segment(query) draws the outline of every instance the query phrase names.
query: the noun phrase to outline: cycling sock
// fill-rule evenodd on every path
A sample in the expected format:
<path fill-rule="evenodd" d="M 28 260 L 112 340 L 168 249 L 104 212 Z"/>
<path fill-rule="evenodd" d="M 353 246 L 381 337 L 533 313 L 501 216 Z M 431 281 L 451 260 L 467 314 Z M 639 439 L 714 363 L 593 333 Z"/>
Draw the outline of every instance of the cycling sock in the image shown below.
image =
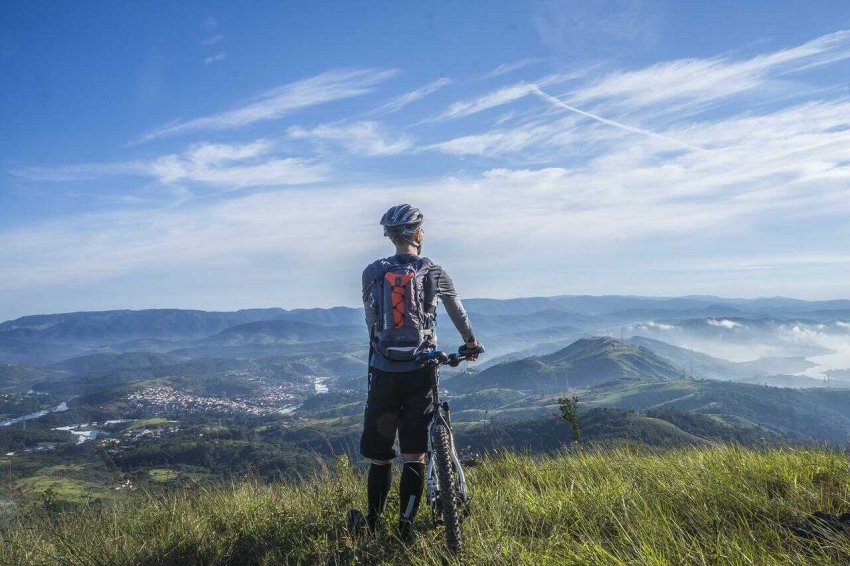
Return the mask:
<path fill-rule="evenodd" d="M 425 463 L 417 461 L 404 462 L 399 486 L 400 504 L 400 528 L 405 529 L 413 522 L 418 508 L 422 493 L 424 482 Z"/>
<path fill-rule="evenodd" d="M 367 518 L 367 522 L 370 530 L 374 530 L 385 509 L 388 495 L 391 487 L 392 469 L 391 463 L 381 464 L 372 463 L 369 469 L 367 484 L 368 507 Z"/>

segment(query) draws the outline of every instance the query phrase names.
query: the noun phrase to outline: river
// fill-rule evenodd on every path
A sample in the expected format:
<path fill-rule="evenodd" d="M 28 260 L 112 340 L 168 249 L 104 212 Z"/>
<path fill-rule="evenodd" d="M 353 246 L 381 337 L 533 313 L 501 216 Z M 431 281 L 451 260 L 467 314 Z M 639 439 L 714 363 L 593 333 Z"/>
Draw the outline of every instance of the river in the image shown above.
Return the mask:
<path fill-rule="evenodd" d="M 68 410 L 67 401 L 65 401 L 50 409 L 46 409 L 38 411 L 22 416 L 0 421 L 0 427 L 4 427 L 25 421 L 39 418 L 53 412 L 63 412 Z"/>

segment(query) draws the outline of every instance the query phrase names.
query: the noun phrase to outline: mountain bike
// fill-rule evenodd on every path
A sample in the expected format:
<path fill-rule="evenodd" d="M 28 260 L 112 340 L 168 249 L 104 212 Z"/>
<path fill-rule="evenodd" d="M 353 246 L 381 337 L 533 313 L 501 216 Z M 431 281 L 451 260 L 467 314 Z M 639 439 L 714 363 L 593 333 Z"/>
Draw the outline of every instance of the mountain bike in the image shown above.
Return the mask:
<path fill-rule="evenodd" d="M 462 347 L 457 354 L 450 354 L 440 351 L 432 351 L 421 354 L 417 359 L 424 365 L 434 367 L 432 382 L 433 411 L 428 433 L 428 459 L 426 471 L 426 497 L 431 509 L 435 525 L 443 524 L 445 528 L 447 546 L 452 553 L 459 553 L 462 548 L 461 524 L 470 512 L 470 497 L 464 472 L 456 451 L 451 426 L 449 404 L 439 398 L 439 371 L 441 365 L 458 366 L 461 362 L 484 352 L 481 346 L 473 350 Z"/>

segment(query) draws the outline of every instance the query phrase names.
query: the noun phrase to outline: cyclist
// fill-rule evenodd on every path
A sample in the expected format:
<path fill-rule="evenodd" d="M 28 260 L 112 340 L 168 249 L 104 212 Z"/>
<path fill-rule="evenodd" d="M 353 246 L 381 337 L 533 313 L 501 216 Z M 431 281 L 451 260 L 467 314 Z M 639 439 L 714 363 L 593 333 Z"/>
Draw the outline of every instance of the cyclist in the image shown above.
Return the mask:
<path fill-rule="evenodd" d="M 368 391 L 360 449 L 362 455 L 371 461 L 367 479 L 368 510 L 365 518 L 355 510 L 348 519 L 355 531 L 365 526 L 373 533 L 381 523 L 391 485 L 392 461 L 396 456 L 393 446 L 397 432 L 403 464 L 399 486 L 400 507 L 399 530 L 401 538 L 408 538 L 422 496 L 428 440 L 428 427 L 432 410 L 431 379 L 435 368 L 425 367 L 414 359 L 416 354 L 436 347 L 435 323 L 437 302 L 442 299 L 445 309 L 464 341 L 463 351 L 477 351 L 479 346 L 467 314 L 446 271 L 420 254 L 423 240 L 423 213 L 407 203 L 391 207 L 383 216 L 380 222 L 396 249 L 395 255 L 375 261 L 364 269 L 362 280 L 363 299 L 370 340 Z M 478 354 L 469 354 L 468 359 L 476 359 Z"/>

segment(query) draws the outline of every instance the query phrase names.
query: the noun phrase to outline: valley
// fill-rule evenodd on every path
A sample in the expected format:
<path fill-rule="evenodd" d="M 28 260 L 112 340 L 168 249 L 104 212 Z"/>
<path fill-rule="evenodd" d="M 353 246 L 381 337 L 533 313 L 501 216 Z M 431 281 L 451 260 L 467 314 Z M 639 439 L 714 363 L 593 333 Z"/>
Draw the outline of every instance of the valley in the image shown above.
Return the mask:
<path fill-rule="evenodd" d="M 366 380 L 365 330 L 360 310 L 341 307 L 329 309 L 255 309 L 233 313 L 167 310 L 78 313 L 25 317 L 0 324 L 0 456 L 3 460 L 0 499 L 18 504 L 41 497 L 47 489 L 61 506 L 108 499 L 126 489 L 168 490 L 179 486 L 214 483 L 247 474 L 267 479 L 296 478 L 315 471 L 342 454 L 357 462 Z M 458 444 L 465 458 L 509 448 L 534 453 L 555 452 L 574 442 L 572 430 L 557 418 L 560 397 L 576 397 L 582 442 L 596 444 L 638 443 L 659 448 L 737 443 L 750 446 L 811 444 L 848 447 L 850 436 L 850 369 L 823 365 L 823 359 L 839 359 L 850 336 L 850 302 L 811 303 L 763 299 L 748 301 L 701 297 L 670 298 L 565 296 L 502 300 L 473 299 L 465 303 L 488 352 L 479 363 L 443 372 L 441 384 L 450 403 Z M 439 328 L 442 346 L 452 348 L 454 331 L 443 312 Z"/>

